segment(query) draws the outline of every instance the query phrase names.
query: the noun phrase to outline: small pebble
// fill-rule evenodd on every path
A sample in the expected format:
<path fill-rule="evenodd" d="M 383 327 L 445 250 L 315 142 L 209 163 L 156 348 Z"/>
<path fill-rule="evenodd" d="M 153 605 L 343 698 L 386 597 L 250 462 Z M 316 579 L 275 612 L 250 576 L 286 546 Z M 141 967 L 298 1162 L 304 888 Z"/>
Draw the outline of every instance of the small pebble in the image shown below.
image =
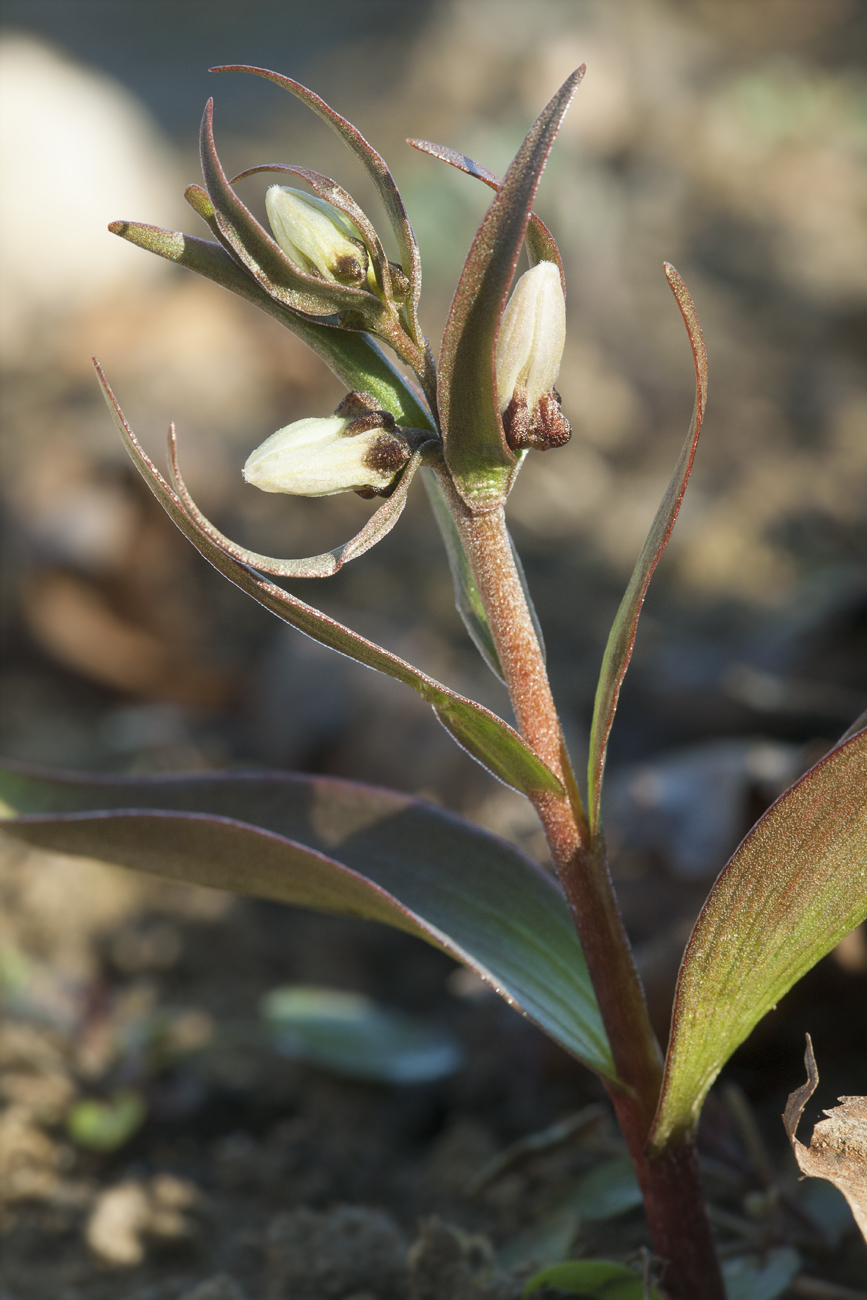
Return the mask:
<path fill-rule="evenodd" d="M 101 1193 L 96 1201 L 85 1230 L 86 1241 L 91 1250 L 105 1263 L 118 1267 L 133 1267 L 142 1262 L 145 1252 L 142 1238 L 151 1216 L 150 1198 L 144 1188 L 137 1182 L 129 1181 L 117 1185 Z"/>

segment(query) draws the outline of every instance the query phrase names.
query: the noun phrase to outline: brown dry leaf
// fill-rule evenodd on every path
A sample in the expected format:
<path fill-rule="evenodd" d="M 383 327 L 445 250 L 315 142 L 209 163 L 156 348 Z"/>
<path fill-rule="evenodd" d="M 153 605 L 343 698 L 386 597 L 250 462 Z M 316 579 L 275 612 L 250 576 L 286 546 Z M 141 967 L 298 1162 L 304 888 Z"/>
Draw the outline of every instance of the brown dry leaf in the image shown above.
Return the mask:
<path fill-rule="evenodd" d="M 804 1062 L 808 1072 L 808 1081 L 789 1096 L 783 1120 L 797 1162 L 804 1175 L 824 1179 L 834 1184 L 847 1200 L 862 1235 L 867 1241 L 867 1097 L 839 1097 L 841 1105 L 823 1113 L 828 1117 L 815 1126 L 809 1147 L 805 1147 L 795 1136 L 804 1106 L 818 1084 L 819 1078 L 809 1034 Z"/>

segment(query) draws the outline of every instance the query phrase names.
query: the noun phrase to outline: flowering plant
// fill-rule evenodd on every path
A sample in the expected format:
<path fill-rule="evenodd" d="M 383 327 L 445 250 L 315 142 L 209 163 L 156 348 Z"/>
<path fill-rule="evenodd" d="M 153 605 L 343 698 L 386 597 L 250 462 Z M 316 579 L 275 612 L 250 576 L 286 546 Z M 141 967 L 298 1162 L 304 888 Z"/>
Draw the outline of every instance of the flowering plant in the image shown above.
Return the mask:
<path fill-rule="evenodd" d="M 108 406 L 135 465 L 179 528 L 213 566 L 284 622 L 418 691 L 459 744 L 498 778 L 532 800 L 544 828 L 559 883 L 514 847 L 421 800 L 349 782 L 291 775 L 219 774 L 139 781 L 51 778 L 9 767 L 1 782 L 10 832 L 29 842 L 203 884 L 383 921 L 416 934 L 465 963 L 603 1080 L 632 1156 L 667 1294 L 674 1300 L 722 1300 L 724 1289 L 698 1177 L 694 1135 L 703 1100 L 722 1065 L 776 1000 L 867 913 L 867 733 L 863 719 L 765 814 L 717 879 L 687 946 L 678 983 L 667 1056 L 656 1043 L 607 866 L 600 802 L 608 741 L 647 586 L 674 526 L 693 463 L 706 402 L 707 368 L 702 334 L 690 295 L 673 266 L 664 269 L 686 327 L 695 366 L 696 398 L 691 426 L 613 625 L 602 663 L 590 736 L 586 801 L 582 798 L 546 675 L 541 638 L 504 517 L 508 496 L 526 454 L 562 447 L 571 433 L 555 389 L 565 338 L 564 273 L 555 239 L 532 210 L 540 175 L 584 68 L 566 80 L 535 122 L 502 181 L 464 155 L 416 139 L 413 146 L 482 180 L 496 193 L 462 268 L 436 364 L 418 321 L 421 261 L 402 199 L 382 158 L 347 121 L 295 81 L 261 68 L 231 68 L 257 74 L 302 100 L 339 134 L 365 167 L 385 206 L 399 256 L 390 262 L 375 227 L 345 189 L 316 171 L 292 166 L 252 167 L 229 180 L 218 158 L 209 103 L 200 134 L 204 187 L 191 185 L 185 196 L 213 233 L 210 241 L 125 220 L 110 225 L 115 235 L 209 278 L 268 312 L 323 357 L 350 390 L 335 412 L 306 418 L 276 432 L 246 460 L 245 480 L 265 491 L 317 496 L 352 491 L 382 500 L 359 534 L 335 550 L 298 560 L 263 556 L 233 543 L 202 514 L 185 485 L 171 428 L 167 479 L 143 453 L 97 363 Z M 475 646 L 509 691 L 518 729 L 268 580 L 327 577 L 374 545 L 395 526 L 421 470 L 452 568 L 458 609 Z M 290 175 L 311 191 L 275 184 L 266 193 L 269 234 L 237 196 L 236 183 L 264 170 Z M 508 294 L 523 245 L 531 266 Z"/>

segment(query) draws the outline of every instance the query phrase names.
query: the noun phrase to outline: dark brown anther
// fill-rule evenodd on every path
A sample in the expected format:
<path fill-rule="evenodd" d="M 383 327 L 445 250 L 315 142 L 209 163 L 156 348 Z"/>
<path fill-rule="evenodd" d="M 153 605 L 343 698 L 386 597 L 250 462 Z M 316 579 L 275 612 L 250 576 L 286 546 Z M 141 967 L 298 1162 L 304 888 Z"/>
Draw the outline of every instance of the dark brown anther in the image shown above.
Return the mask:
<path fill-rule="evenodd" d="M 364 459 L 365 465 L 373 471 L 381 471 L 397 473 L 409 459 L 411 455 L 411 449 L 403 438 L 384 431 L 382 436 L 370 449 Z M 377 496 L 385 498 L 390 497 L 397 485 L 397 480 L 393 480 L 387 487 L 378 490 L 373 488 L 356 489 L 356 494 L 365 499 L 371 499 Z"/>
<path fill-rule="evenodd" d="M 502 419 L 508 445 L 514 451 L 529 449 L 544 451 L 565 445 L 571 437 L 571 426 L 560 410 L 560 395 L 553 389 L 541 397 L 535 410 L 530 413 L 525 394 L 517 391 L 503 413 Z"/>
<path fill-rule="evenodd" d="M 343 436 L 352 437 L 369 431 L 373 429 L 380 428 L 389 432 L 393 431 L 395 427 L 394 417 L 388 412 L 376 410 L 366 412 L 351 420 L 344 431 Z"/>
<path fill-rule="evenodd" d="M 382 437 L 373 444 L 364 459 L 365 466 L 375 471 L 397 472 L 410 458 L 411 452 L 405 440 L 397 436 L 384 432 Z"/>
<path fill-rule="evenodd" d="M 530 414 L 525 393 L 516 391 L 502 415 L 502 420 L 508 446 L 514 451 L 522 450 L 532 445 L 529 439 Z"/>
<path fill-rule="evenodd" d="M 376 400 L 369 394 L 359 389 L 348 392 L 335 409 L 333 415 L 351 419 L 377 409 Z"/>
<path fill-rule="evenodd" d="M 395 427 L 395 421 L 391 413 L 381 409 L 371 395 L 362 391 L 352 391 L 344 397 L 333 414 L 350 420 L 342 436 L 355 436 L 377 428 L 392 432 Z"/>
<path fill-rule="evenodd" d="M 341 282 L 345 281 L 355 284 L 361 283 L 366 278 L 366 269 L 357 258 L 347 255 L 335 260 L 332 268 L 335 278 Z"/>

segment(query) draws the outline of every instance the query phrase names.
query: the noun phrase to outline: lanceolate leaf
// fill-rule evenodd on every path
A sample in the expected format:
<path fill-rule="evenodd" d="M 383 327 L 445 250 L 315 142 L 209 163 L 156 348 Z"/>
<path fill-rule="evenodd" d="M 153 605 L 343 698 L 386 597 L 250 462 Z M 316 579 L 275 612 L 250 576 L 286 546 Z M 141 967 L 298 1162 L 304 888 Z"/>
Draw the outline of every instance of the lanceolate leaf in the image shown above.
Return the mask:
<path fill-rule="evenodd" d="M 833 749 L 770 808 L 744 841 L 718 879 L 702 911 L 686 949 L 679 976 L 663 1090 L 651 1140 L 657 1150 L 693 1129 L 708 1090 L 724 1063 L 767 1011 L 822 957 L 867 916 L 867 729 Z"/>
<path fill-rule="evenodd" d="M 9 769 L 0 774 L 0 795 L 12 820 L 1 823 L 10 834 L 50 850 L 88 856 L 184 881 L 386 923 L 427 940 L 471 967 L 509 1001 L 593 1069 L 612 1079 L 614 1068 L 587 971 L 565 901 L 555 882 L 516 848 L 449 813 L 404 794 L 326 778 L 257 773 L 126 780 L 45 776 Z"/>
<path fill-rule="evenodd" d="M 188 269 L 230 290 L 269 314 L 299 337 L 325 361 L 350 390 L 362 390 L 371 394 L 382 408 L 391 412 L 398 423 L 408 427 L 434 429 L 430 415 L 407 382 L 368 334 L 335 329 L 297 314 L 274 299 L 218 244 L 185 234 L 137 222 L 115 221 L 107 229 L 131 243 Z"/>
<path fill-rule="evenodd" d="M 419 139 L 408 139 L 407 143 L 414 148 L 448 163 L 462 172 L 480 179 L 491 189 L 498 191 L 502 184 L 501 179 L 494 173 L 468 156 L 441 145 Z M 566 292 L 565 275 L 558 247 L 551 232 L 535 213 L 530 213 L 525 238 L 530 266 L 535 266 L 541 261 L 552 261 L 559 267 L 564 296 Z"/>
<path fill-rule="evenodd" d="M 438 397 L 447 460 L 462 497 L 472 510 L 494 509 L 505 499 L 517 462 L 506 442 L 499 411 L 495 370 L 495 350 L 501 317 L 541 174 L 563 117 L 583 75 L 583 66 L 566 81 L 533 125 L 508 172 L 470 248 L 451 306 L 440 353 Z"/>
<path fill-rule="evenodd" d="M 283 620 L 314 639 L 412 687 L 432 706 L 440 721 L 466 751 L 502 781 L 525 794 L 544 792 L 563 793 L 559 780 L 506 723 L 481 706 L 458 695 L 403 660 L 371 642 L 259 576 L 222 549 L 204 533 L 140 447 L 122 413 L 98 363 L 94 363 L 110 410 L 134 464 L 175 523 L 205 558 L 226 577 Z"/>
<path fill-rule="evenodd" d="M 693 354 L 696 378 L 696 395 L 691 427 L 674 472 L 645 541 L 610 633 L 597 686 L 591 732 L 588 772 L 588 807 L 591 830 L 598 830 L 601 788 L 608 743 L 622 683 L 632 655 L 639 616 L 650 580 L 673 529 L 691 472 L 706 404 L 707 382 L 707 361 L 702 332 L 692 300 L 680 276 L 673 266 L 665 262 L 665 272 L 685 322 Z"/>
<path fill-rule="evenodd" d="M 248 72 L 272 82 L 302 101 L 336 132 L 361 161 L 377 189 L 385 207 L 397 241 L 403 270 L 410 281 L 409 319 L 413 340 L 421 347 L 424 343 L 416 315 L 421 286 L 421 266 L 417 243 L 398 189 L 385 162 L 354 126 L 336 112 L 314 93 L 299 83 L 273 71 L 245 65 L 225 65 L 212 68 L 213 72 L 230 71 Z"/>

